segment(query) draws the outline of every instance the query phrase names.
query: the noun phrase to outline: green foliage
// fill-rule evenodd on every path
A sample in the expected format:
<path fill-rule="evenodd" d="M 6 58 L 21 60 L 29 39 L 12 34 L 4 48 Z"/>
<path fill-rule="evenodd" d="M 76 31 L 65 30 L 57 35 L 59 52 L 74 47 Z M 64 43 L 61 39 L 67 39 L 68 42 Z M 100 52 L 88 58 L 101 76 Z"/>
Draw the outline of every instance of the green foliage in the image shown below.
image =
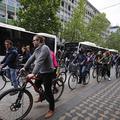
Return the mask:
<path fill-rule="evenodd" d="M 98 14 L 95 16 L 93 18 L 89 23 L 85 23 L 85 16 L 86 4 L 86 0 L 79 0 L 79 3 L 77 8 L 75 9 L 72 17 L 68 23 L 66 23 L 62 33 L 62 37 L 65 39 L 69 41 L 90 41 L 96 43 L 100 45 L 104 44 L 103 38 L 101 34 L 104 32 L 106 32 L 107 29 L 110 24 L 110 23 L 106 18 L 105 14 L 104 13 L 100 14 Z"/>
<path fill-rule="evenodd" d="M 69 41 L 73 41 L 71 42 L 76 41 L 81 41 L 79 40 L 83 39 L 82 34 L 84 34 L 84 22 L 85 10 L 86 0 L 79 0 L 78 7 L 76 7 L 73 13 L 73 15 L 71 19 L 70 19 L 68 23 L 66 23 L 64 29 L 63 27 L 62 36 L 63 38 Z"/>
<path fill-rule="evenodd" d="M 119 50 L 120 53 L 120 28 L 116 31 L 118 32 L 113 33 L 112 32 L 110 36 L 109 36 L 107 41 L 106 41 L 108 48 L 110 48 L 114 49 Z"/>
<path fill-rule="evenodd" d="M 103 40 L 102 33 L 106 32 L 107 28 L 109 27 L 110 23 L 106 18 L 106 15 L 103 13 L 99 13 L 101 14 L 98 14 L 95 16 L 93 18 L 88 24 L 86 30 L 86 34 L 87 32 L 86 37 L 89 41 L 94 42 L 98 44 L 104 43 Z"/>
<path fill-rule="evenodd" d="M 56 15 L 56 13 L 60 5 L 60 0 L 20 0 L 20 2 L 22 6 L 19 11 L 18 15 L 18 19 L 17 24 L 18 26 L 23 27 L 27 30 L 35 32 L 44 32 L 58 34 L 59 30 L 61 25 L 59 19 Z"/>

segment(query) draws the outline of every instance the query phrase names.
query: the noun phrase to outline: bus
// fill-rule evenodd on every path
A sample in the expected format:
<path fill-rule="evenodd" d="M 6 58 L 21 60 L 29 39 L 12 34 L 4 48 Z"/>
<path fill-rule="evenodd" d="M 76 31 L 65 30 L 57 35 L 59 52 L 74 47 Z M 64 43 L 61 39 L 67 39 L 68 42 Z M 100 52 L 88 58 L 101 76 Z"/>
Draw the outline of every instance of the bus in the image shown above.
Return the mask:
<path fill-rule="evenodd" d="M 57 46 L 60 41 L 59 40 L 57 36 L 55 35 L 44 33 L 37 33 L 37 34 L 42 36 L 45 37 L 46 41 L 45 39 L 46 46 L 47 44 L 51 50 L 56 54 L 57 50 Z"/>
<path fill-rule="evenodd" d="M 50 48 L 52 51 L 56 53 L 57 49 L 57 43 L 59 42 L 59 38 L 58 40 L 57 36 L 45 33 L 36 33 L 28 31 L 27 32 L 24 28 L 13 26 L 14 25 L 9 25 L 4 23 L 0 23 L 0 56 L 4 55 L 5 53 L 4 41 L 7 39 L 9 39 L 13 41 L 14 45 L 18 50 L 19 52 L 21 51 L 21 47 L 23 46 L 30 45 L 31 48 L 33 48 L 32 41 L 34 35 L 38 34 L 45 37 L 46 39 L 46 43 Z"/>

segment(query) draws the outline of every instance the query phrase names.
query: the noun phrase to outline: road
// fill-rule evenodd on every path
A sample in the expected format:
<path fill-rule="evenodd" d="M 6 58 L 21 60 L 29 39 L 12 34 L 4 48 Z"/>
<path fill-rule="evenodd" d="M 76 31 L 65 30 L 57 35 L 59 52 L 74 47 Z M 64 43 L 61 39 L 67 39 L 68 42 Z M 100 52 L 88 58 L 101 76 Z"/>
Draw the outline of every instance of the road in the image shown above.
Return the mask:
<path fill-rule="evenodd" d="M 111 71 L 112 75 L 111 76 L 112 81 L 106 81 L 108 80 L 102 81 L 99 85 L 96 81 L 96 80 L 91 77 L 90 83 L 86 86 L 80 85 L 78 85 L 76 89 L 72 91 L 68 88 L 67 82 L 66 80 L 64 92 L 62 96 L 58 102 L 56 102 L 56 108 L 54 116 L 49 120 L 99 120 L 120 120 L 120 96 L 120 82 L 118 78 L 116 81 L 114 74 L 115 72 L 113 68 Z M 44 115 L 48 110 L 48 105 L 46 101 L 41 102 L 43 103 L 34 103 L 34 105 L 31 111 L 25 120 L 44 120 Z M 36 94 L 32 88 L 29 89 L 33 96 L 34 100 L 37 99 L 38 95 Z M 6 87 L 4 90 L 8 89 L 10 86 L 8 83 Z M 116 102 L 112 104 L 111 104 L 114 100 Z M 3 91 L 0 92 L 1 94 Z"/>

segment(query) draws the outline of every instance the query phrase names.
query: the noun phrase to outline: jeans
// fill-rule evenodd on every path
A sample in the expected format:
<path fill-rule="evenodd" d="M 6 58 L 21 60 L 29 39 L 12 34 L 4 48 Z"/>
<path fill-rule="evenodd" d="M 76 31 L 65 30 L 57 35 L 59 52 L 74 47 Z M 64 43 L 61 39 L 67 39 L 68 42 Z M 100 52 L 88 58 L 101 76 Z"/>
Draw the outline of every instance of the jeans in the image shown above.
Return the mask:
<path fill-rule="evenodd" d="M 15 87 L 13 88 L 18 88 L 18 80 L 16 79 L 17 77 L 16 69 L 12 68 L 8 68 L 7 70 L 6 68 L 6 76 L 10 79 L 12 87 L 13 86 Z"/>
<path fill-rule="evenodd" d="M 87 73 L 86 70 L 87 69 L 86 65 L 80 65 L 79 68 L 79 75 L 80 73 L 79 79 L 81 83 L 82 80 L 84 84 L 86 82 L 85 77 Z"/>

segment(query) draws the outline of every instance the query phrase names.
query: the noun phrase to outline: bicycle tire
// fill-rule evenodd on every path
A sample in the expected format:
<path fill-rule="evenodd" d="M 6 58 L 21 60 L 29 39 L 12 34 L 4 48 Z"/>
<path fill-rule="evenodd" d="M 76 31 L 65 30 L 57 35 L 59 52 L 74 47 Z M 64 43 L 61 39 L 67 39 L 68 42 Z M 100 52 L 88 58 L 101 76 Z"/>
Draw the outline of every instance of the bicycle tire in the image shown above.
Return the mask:
<path fill-rule="evenodd" d="M 88 72 L 85 78 L 85 84 L 88 84 L 90 80 L 90 73 Z"/>
<path fill-rule="evenodd" d="M 27 90 L 26 89 L 24 90 L 20 88 L 15 89 L 13 88 L 11 89 L 10 89 L 6 91 L 3 92 L 0 96 L 0 120 L 21 120 L 27 116 L 31 110 L 33 105 L 33 98 L 30 92 Z M 22 92 L 24 96 L 23 95 L 21 100 L 16 100 L 21 97 L 19 97 Z M 14 92 L 18 92 L 14 95 L 9 95 Z M 17 101 L 19 101 L 17 105 L 15 102 Z M 27 100 L 28 97 L 28 102 Z M 9 96 L 9 100 L 8 98 Z"/>
<path fill-rule="evenodd" d="M 97 73 L 97 77 L 96 78 L 98 83 L 100 83 L 102 80 L 102 75 L 99 73 Z"/>
<path fill-rule="evenodd" d="M 61 72 L 59 76 L 59 79 L 60 77 L 65 84 L 67 78 L 67 74 L 65 72 Z"/>
<path fill-rule="evenodd" d="M 52 86 L 52 91 L 54 96 L 55 102 L 59 100 L 59 99 L 63 93 L 64 89 L 64 84 L 63 80 L 59 79 L 61 78 L 55 78 L 57 79 L 53 81 Z M 56 90 L 57 90 L 57 91 L 56 92 Z"/>
<path fill-rule="evenodd" d="M 76 74 L 72 73 L 71 73 L 68 79 L 68 87 L 72 90 L 74 90 L 76 87 L 78 82 L 78 78 Z M 73 84 L 74 84 L 74 85 L 73 86 Z"/>
<path fill-rule="evenodd" d="M 120 76 L 120 67 L 118 67 L 116 71 L 116 78 L 119 78 Z"/>
<path fill-rule="evenodd" d="M 93 69 L 92 73 L 92 77 L 95 78 L 96 78 L 97 74 L 96 76 L 97 72 L 96 74 L 96 69 Z"/>
<path fill-rule="evenodd" d="M 4 90 L 4 86 L 5 87 L 7 82 L 5 77 L 3 76 L 1 76 L 0 81 L 0 92 L 3 88 Z"/>

